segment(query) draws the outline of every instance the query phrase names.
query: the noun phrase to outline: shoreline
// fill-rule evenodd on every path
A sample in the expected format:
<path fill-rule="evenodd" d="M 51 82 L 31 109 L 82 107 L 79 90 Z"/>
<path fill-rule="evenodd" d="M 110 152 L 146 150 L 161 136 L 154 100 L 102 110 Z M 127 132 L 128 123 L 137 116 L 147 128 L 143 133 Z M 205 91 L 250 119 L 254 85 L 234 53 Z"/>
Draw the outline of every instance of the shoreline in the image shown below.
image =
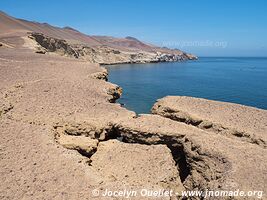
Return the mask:
<path fill-rule="evenodd" d="M 158 100 L 152 108 L 152 114 L 137 114 L 116 103 L 122 92 L 121 87 L 108 81 L 108 73 L 104 66 L 96 63 L 101 61 L 110 62 L 129 60 L 150 60 L 155 58 L 164 60 L 177 59 L 185 55 L 177 50 L 175 56 L 147 52 L 142 54 L 125 51 L 118 51 L 106 46 L 90 48 L 83 45 L 69 44 L 66 40 L 37 34 L 35 40 L 28 37 L 28 32 L 12 33 L 11 37 L 0 38 L 2 44 L 8 44 L 0 46 L 0 134 L 0 170 L 3 180 L 0 186 L 2 199 L 85 199 L 102 198 L 96 197 L 94 191 L 104 191 L 108 188 L 112 191 L 128 190 L 152 189 L 156 191 L 172 190 L 178 194 L 185 190 L 223 190 L 266 191 L 264 174 L 266 174 L 267 165 L 265 161 L 267 156 L 266 143 L 267 111 L 243 106 L 188 97 L 168 96 Z M 62 29 L 54 27 L 52 36 L 63 32 L 70 36 L 70 29 Z M 136 40 L 124 38 L 120 40 L 136 44 Z M 30 22 L 14 19 L 13 21 L 26 24 Z M 248 173 L 254 180 L 247 181 Z M 85 41 L 95 38 L 88 36 Z M 151 45 L 144 47 L 154 49 Z M 164 49 L 167 53 L 174 51 Z M 74 30 L 75 34 L 82 34 Z M 38 23 L 32 23 L 38 27 Z"/>
<path fill-rule="evenodd" d="M 254 61 L 247 59 L 239 59 L 234 61 L 230 58 L 226 58 L 222 61 L 211 58 L 205 60 L 200 58 L 200 62 L 174 63 L 162 63 L 143 65 L 127 65 L 123 69 L 124 65 L 108 66 L 103 66 L 110 71 L 110 78 L 113 82 L 121 85 L 123 89 L 128 89 L 127 93 L 124 99 L 119 101 L 126 104 L 126 107 L 139 113 L 144 113 L 143 110 L 147 113 L 157 99 L 169 94 L 181 96 L 188 96 L 202 98 L 230 103 L 234 103 L 256 108 L 265 110 L 267 109 L 267 105 L 264 101 L 265 84 L 250 83 L 258 77 L 259 81 L 263 81 L 264 73 L 266 71 L 264 67 L 265 60 L 257 59 Z M 250 88 L 258 86 L 257 90 L 250 91 Z M 240 77 L 234 78 L 236 73 L 240 73 Z M 148 88 L 151 88 L 148 94 L 144 93 Z M 144 106 L 141 106 L 142 100 L 144 98 Z M 146 79 L 151 80 L 151 83 L 147 83 Z M 248 85 L 244 88 L 241 83 Z M 210 83 L 212 83 L 212 87 L 208 88 Z M 225 77 L 224 74 L 228 74 L 229 77 Z M 234 67 L 227 67 L 227 65 L 231 66 L 234 65 Z M 246 83 L 246 82 L 249 78 L 250 82 Z M 165 84 L 162 86 L 161 81 Z M 139 72 L 141 76 L 137 76 Z M 164 77 L 160 75 L 164 73 Z M 256 91 L 264 91 L 260 93 Z M 216 76 L 218 81 L 216 83 Z M 165 87 L 167 91 L 165 92 Z"/>
<path fill-rule="evenodd" d="M 160 114 L 142 114 L 138 116 L 134 113 L 113 102 L 120 96 L 121 91 L 119 86 L 106 81 L 108 75 L 104 67 L 75 59 L 54 55 L 42 55 L 23 49 L 0 49 L 2 58 L 1 67 L 2 82 L 1 89 L 3 96 L 0 100 L 3 101 L 0 130 L 4 135 L 1 140 L 1 145 L 5 144 L 4 150 L 4 158 L 1 162 L 5 180 L 13 181 L 8 172 L 12 169 L 19 178 L 23 181 L 21 185 L 13 185 L 10 190 L 9 184 L 0 184 L 4 192 L 3 196 L 18 199 L 20 192 L 12 193 L 11 190 L 29 186 L 34 196 L 42 196 L 49 197 L 53 196 L 62 197 L 60 191 L 64 191 L 70 199 L 78 196 L 93 198 L 91 190 L 101 187 L 116 190 L 135 183 L 136 188 L 144 188 L 156 185 L 162 189 L 170 188 L 178 192 L 185 189 L 205 190 L 206 188 L 232 190 L 236 189 L 265 190 L 262 175 L 267 167 L 261 160 L 266 157 L 266 144 L 257 141 L 266 141 L 262 134 L 266 119 L 261 116 L 266 114 L 247 107 L 238 108 L 233 106 L 239 116 L 249 116 L 249 119 L 244 119 L 244 131 L 236 133 L 231 130 L 222 132 L 230 126 L 224 121 L 219 121 L 208 120 L 199 115 L 197 119 L 191 117 L 183 118 L 186 113 L 192 113 L 187 110 L 182 112 L 173 106 L 182 104 L 177 102 L 169 105 L 172 101 L 162 101 L 153 109 Z M 194 99 L 192 101 L 203 103 L 198 109 L 205 105 L 213 105 L 212 102 Z M 206 123 L 200 123 L 205 129 L 190 125 L 197 123 L 199 118 Z M 247 186 L 246 174 L 250 174 L 255 178 Z M 36 181 L 45 191 L 40 193 L 36 185 Z M 30 197 L 31 193 L 25 192 L 24 197 Z M 173 115 L 167 118 L 163 116 L 169 113 Z M 24 147 L 13 153 L 18 146 Z M 73 177 L 77 177 L 79 181 L 73 182 Z M 252 130 L 247 126 L 252 123 Z M 39 170 L 32 175 L 32 170 Z M 255 123 L 252 119 L 261 120 Z M 233 127 L 238 129 L 239 123 Z M 228 103 L 222 103 L 221 108 Z M 218 109 L 211 110 L 204 109 L 211 112 Z M 42 183 L 47 180 L 48 185 Z M 218 135 L 217 130 L 222 130 Z"/>
<path fill-rule="evenodd" d="M 183 52 L 179 50 L 175 50 L 162 48 L 157 47 L 157 48 L 152 50 L 132 49 L 121 49 L 118 47 L 110 47 L 106 45 L 90 46 L 83 44 L 73 44 L 65 40 L 49 36 L 41 33 L 33 32 L 29 32 L 27 37 L 35 43 L 36 53 L 44 54 L 49 53 L 54 53 L 88 61 L 90 63 L 97 63 L 103 65 L 125 64 L 128 63 L 146 63 L 169 62 L 173 62 L 189 60 L 197 60 L 198 58 L 191 54 Z"/>

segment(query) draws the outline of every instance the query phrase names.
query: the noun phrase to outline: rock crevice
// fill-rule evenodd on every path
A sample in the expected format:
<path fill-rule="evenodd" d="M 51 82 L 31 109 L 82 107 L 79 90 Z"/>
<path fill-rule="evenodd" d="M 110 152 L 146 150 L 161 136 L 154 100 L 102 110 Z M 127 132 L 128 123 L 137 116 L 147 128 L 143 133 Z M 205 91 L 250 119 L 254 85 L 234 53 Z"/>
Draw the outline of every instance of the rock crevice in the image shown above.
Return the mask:
<path fill-rule="evenodd" d="M 164 145 L 169 148 L 177 169 L 177 177 L 186 189 L 191 190 L 195 189 L 202 190 L 209 188 L 219 188 L 219 181 L 227 170 L 228 162 L 222 155 L 205 154 L 205 152 L 201 152 L 201 148 L 192 140 L 184 135 L 170 135 L 163 133 L 151 132 L 144 130 L 138 130 L 126 126 L 122 123 L 113 124 L 109 124 L 97 129 L 87 124 L 80 125 L 82 124 L 59 126 L 55 126 L 56 135 L 55 138 L 58 143 L 69 149 L 76 150 L 83 155 L 90 159 L 98 150 L 99 145 L 103 142 L 115 139 L 124 143 L 131 144 L 136 144 L 148 146 L 160 145 Z M 91 140 L 98 141 L 97 145 L 92 144 Z M 80 138 L 71 140 L 70 140 L 65 137 Z M 88 152 L 88 149 L 93 150 L 86 154 L 83 152 Z M 83 144 L 86 140 L 88 146 Z M 110 163 L 112 166 L 114 163 Z M 91 147 L 87 147 L 91 145 Z"/>
<path fill-rule="evenodd" d="M 267 147 L 266 141 L 264 139 L 261 135 L 257 135 L 250 131 L 250 130 L 243 129 L 241 131 L 237 124 L 237 127 L 229 126 L 228 123 L 224 123 L 224 120 L 217 120 L 212 121 L 209 117 L 202 116 L 201 114 L 195 114 L 192 109 L 192 113 L 188 113 L 191 111 L 185 109 L 184 110 L 182 106 L 179 110 L 179 103 L 174 107 L 169 107 L 167 103 L 165 105 L 164 99 L 157 102 L 151 109 L 152 114 L 158 115 L 180 122 L 190 125 L 194 126 L 205 131 L 211 132 L 213 133 L 225 135 L 225 136 L 237 139 L 254 144 L 258 145 L 264 148 Z M 195 99 L 196 102 L 202 100 Z M 205 110 L 208 112 L 213 112 L 211 111 Z M 207 99 L 202 101 L 208 101 Z M 253 130 L 256 132 L 258 131 Z M 181 97 L 176 97 L 179 98 Z"/>

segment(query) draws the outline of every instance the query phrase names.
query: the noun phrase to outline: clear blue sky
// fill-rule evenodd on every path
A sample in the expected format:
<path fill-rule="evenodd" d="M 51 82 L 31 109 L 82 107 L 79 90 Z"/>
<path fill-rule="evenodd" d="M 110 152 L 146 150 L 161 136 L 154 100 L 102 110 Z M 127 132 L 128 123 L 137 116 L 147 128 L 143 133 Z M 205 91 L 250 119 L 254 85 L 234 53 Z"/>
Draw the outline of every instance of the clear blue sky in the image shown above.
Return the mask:
<path fill-rule="evenodd" d="M 93 35 L 109 35 L 119 37 L 132 36 L 148 42 L 163 46 L 167 46 L 177 48 L 191 52 L 201 56 L 267 56 L 267 1 L 263 0 L 195 0 L 188 1 L 172 0 L 108 0 L 48 0 L 44 1 L 30 0 L 0 0 L 0 9 L 12 16 L 40 22 L 46 22 L 60 27 L 67 26 L 71 26 L 85 33 Z"/>

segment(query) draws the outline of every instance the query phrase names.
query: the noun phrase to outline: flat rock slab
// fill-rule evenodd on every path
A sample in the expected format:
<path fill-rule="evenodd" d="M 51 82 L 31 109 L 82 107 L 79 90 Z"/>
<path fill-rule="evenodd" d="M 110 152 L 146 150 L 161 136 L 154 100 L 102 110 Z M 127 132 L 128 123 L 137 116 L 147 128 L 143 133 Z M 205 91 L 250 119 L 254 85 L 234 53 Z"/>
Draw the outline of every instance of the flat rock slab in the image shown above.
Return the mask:
<path fill-rule="evenodd" d="M 209 131 L 235 137 L 252 143 L 260 145 L 266 148 L 267 142 L 267 111 L 265 110 L 255 108 L 232 103 L 228 103 L 209 100 L 197 98 L 181 96 L 168 96 L 158 100 L 152 109 L 152 113 L 156 114 L 176 120 L 182 122 L 193 125 L 199 128 Z"/>
<path fill-rule="evenodd" d="M 138 189 L 145 188 L 143 189 L 154 188 L 172 189 L 175 191 L 182 191 L 184 188 L 179 177 L 178 171 L 170 151 L 166 145 L 152 145 L 130 144 L 124 143 L 117 140 L 110 140 L 105 142 L 100 142 L 96 153 L 91 158 L 91 166 L 109 181 L 114 182 L 119 182 L 123 185 L 130 185 Z"/>

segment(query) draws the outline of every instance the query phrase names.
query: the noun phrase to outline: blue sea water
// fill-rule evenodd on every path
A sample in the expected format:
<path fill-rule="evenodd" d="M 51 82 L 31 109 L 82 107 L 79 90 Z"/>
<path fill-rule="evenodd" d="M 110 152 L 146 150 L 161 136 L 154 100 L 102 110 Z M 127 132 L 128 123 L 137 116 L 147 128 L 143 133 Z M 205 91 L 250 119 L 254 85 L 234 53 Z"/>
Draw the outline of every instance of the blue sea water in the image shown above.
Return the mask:
<path fill-rule="evenodd" d="M 109 81 L 115 83 L 123 88 L 123 95 L 117 102 L 124 104 L 125 107 L 138 113 L 149 113 L 151 108 L 157 99 L 161 98 L 168 95 L 173 95 L 199 97 L 208 99 L 241 104 L 264 109 L 267 109 L 267 58 L 256 58 L 216 57 L 203 57 L 196 61 L 192 61 L 168 63 L 138 64 L 125 64 L 108 66 L 109 76 Z"/>

